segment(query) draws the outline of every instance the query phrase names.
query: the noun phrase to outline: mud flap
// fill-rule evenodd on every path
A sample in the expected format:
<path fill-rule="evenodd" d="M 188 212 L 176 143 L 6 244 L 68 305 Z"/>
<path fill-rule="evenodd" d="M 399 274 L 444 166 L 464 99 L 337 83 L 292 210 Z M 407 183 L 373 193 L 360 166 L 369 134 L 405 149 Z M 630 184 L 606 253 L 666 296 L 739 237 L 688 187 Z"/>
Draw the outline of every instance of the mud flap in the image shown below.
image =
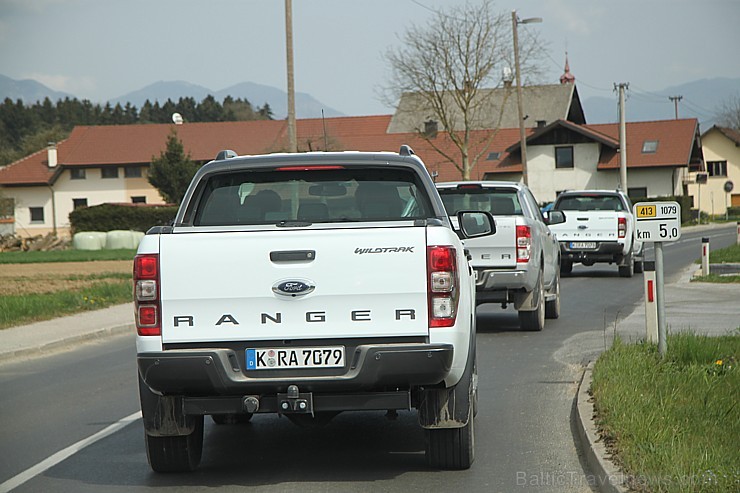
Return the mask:
<path fill-rule="evenodd" d="M 419 394 L 419 400 L 417 405 L 419 424 L 426 429 L 451 428 L 460 428 L 466 425 L 473 414 L 470 410 L 473 403 L 473 378 L 476 346 L 475 341 L 475 324 L 473 323 L 473 332 L 471 336 L 471 343 L 468 349 L 470 357 L 469 357 L 463 374 L 460 380 L 455 386 L 448 388 L 425 388 Z"/>
<path fill-rule="evenodd" d="M 154 393 L 139 376 L 139 392 L 144 426 L 147 436 L 183 436 L 192 434 L 196 425 L 195 416 L 186 415 L 184 409 L 184 399 L 180 396 L 165 396 Z"/>

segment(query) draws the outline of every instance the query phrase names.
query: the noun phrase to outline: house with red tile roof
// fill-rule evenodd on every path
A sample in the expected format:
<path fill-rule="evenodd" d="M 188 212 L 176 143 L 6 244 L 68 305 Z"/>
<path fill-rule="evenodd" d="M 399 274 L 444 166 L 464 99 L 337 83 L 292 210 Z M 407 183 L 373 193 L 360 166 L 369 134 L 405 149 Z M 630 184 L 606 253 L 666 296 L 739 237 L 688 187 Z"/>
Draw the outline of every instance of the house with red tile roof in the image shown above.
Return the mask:
<path fill-rule="evenodd" d="M 701 140 L 706 168 L 691 173 L 688 188 L 689 194 L 695 197 L 695 203 L 704 213 L 712 215 L 721 215 L 726 213 L 727 207 L 740 207 L 740 130 L 715 125 L 701 135 Z M 725 185 L 729 180 L 733 186 L 730 192 L 725 192 Z"/>
<path fill-rule="evenodd" d="M 541 202 L 551 202 L 561 191 L 583 189 L 617 189 L 620 185 L 619 124 L 588 124 L 580 125 L 564 120 L 559 120 L 536 129 L 527 136 L 528 185 Z M 689 179 L 689 171 L 702 168 L 702 151 L 700 143 L 698 121 L 693 119 L 638 122 L 626 123 L 627 179 L 627 190 L 630 197 L 639 198 L 687 194 L 686 185 Z M 518 139 L 506 150 L 507 154 L 492 171 L 486 174 L 486 179 L 518 180 L 521 175 L 520 143 Z"/>
<path fill-rule="evenodd" d="M 14 216 L 6 219 L 18 235 L 29 236 L 55 231 L 59 234 L 69 234 L 69 213 L 76 207 L 97 205 L 103 203 L 132 203 L 163 204 L 161 196 L 147 181 L 149 163 L 164 151 L 168 134 L 174 130 L 192 160 L 204 163 L 214 158 L 222 149 L 232 149 L 241 155 L 281 152 L 287 148 L 287 121 L 262 121 L 112 126 L 77 126 L 67 139 L 0 169 L 0 196 L 14 200 Z M 528 168 L 530 186 L 541 203 L 553 200 L 557 192 L 567 189 L 590 188 L 616 188 L 619 179 L 618 124 L 590 125 L 559 119 L 527 130 Z M 459 151 L 446 133 L 388 132 L 394 115 L 297 120 L 299 152 L 324 151 L 398 151 L 402 144 L 410 144 L 438 181 L 460 180 Z M 627 123 L 628 183 L 632 195 L 657 196 L 683 193 L 690 167 L 701 164 L 701 149 L 698 143 L 698 122 L 694 119 Z M 472 179 L 522 180 L 518 128 L 472 130 L 470 156 L 479 157 L 471 175 Z"/>

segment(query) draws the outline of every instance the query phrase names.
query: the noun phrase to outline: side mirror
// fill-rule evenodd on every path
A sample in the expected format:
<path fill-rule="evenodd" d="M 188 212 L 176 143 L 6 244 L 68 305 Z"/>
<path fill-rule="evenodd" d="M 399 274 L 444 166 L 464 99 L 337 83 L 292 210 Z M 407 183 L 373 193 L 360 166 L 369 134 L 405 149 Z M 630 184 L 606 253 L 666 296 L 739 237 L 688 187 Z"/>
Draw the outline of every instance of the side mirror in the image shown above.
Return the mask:
<path fill-rule="evenodd" d="M 566 219 L 565 213 L 562 211 L 558 211 L 552 210 L 544 213 L 545 219 L 545 223 L 548 225 L 552 225 L 564 223 Z"/>
<path fill-rule="evenodd" d="M 490 212 L 484 211 L 461 211 L 457 213 L 459 229 L 461 238 L 473 238 L 492 235 L 496 233 L 496 228 L 494 219 Z"/>

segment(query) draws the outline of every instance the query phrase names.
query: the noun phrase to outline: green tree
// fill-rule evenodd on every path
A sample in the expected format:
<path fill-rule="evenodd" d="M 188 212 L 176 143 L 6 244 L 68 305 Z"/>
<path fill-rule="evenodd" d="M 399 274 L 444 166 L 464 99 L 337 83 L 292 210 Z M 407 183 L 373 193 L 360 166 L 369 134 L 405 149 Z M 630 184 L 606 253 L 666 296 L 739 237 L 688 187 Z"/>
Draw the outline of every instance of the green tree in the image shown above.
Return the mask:
<path fill-rule="evenodd" d="M 192 178 L 200 166 L 191 160 L 190 153 L 185 154 L 184 147 L 174 129 L 167 138 L 166 148 L 158 158 L 152 157 L 148 178 L 149 183 L 158 190 L 164 199 L 169 203 L 180 204 Z"/>

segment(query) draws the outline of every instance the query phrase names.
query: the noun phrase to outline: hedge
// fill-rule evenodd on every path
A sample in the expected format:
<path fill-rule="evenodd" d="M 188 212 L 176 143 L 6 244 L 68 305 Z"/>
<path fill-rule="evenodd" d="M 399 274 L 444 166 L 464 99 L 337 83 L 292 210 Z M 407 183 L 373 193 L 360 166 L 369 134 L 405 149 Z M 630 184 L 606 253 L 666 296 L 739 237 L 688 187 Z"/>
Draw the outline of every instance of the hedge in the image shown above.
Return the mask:
<path fill-rule="evenodd" d="M 145 232 L 153 226 L 166 225 L 173 220 L 178 210 L 177 206 L 166 205 L 162 206 L 145 204 L 104 204 L 95 206 L 79 208 L 71 212 L 69 216 L 72 232 L 91 231 L 131 230 Z"/>

